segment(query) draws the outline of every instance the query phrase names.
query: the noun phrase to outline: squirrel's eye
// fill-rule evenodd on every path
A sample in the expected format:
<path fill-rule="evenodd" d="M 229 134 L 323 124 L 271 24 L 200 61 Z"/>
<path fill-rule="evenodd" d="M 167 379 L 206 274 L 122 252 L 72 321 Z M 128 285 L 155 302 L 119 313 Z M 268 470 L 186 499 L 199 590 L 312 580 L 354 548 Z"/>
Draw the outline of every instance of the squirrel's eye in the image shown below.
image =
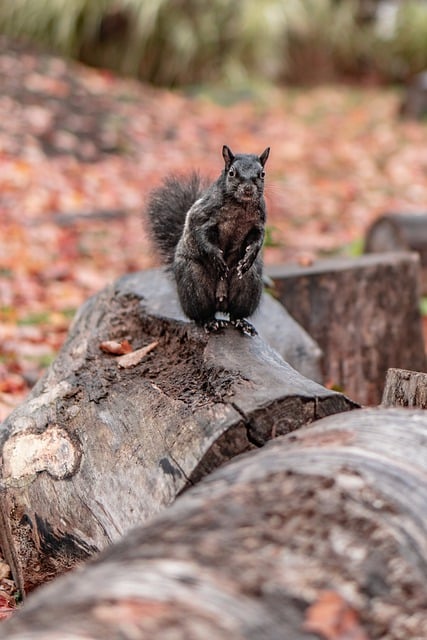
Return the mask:
<path fill-rule="evenodd" d="M 265 172 L 263 169 L 260 174 L 260 176 L 263 180 L 265 177 Z"/>
<path fill-rule="evenodd" d="M 228 172 L 229 177 L 235 177 L 236 173 L 235 169 L 232 167 L 231 167 Z"/>

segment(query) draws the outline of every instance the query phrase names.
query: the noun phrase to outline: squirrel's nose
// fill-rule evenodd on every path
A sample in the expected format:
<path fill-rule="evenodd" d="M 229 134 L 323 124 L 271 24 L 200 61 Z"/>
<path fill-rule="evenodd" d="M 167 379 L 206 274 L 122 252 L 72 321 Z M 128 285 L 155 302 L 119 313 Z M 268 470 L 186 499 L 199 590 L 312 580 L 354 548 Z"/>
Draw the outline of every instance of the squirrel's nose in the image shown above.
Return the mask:
<path fill-rule="evenodd" d="M 246 196 L 247 195 L 251 195 L 253 192 L 253 185 L 251 184 L 245 184 L 243 189 Z"/>

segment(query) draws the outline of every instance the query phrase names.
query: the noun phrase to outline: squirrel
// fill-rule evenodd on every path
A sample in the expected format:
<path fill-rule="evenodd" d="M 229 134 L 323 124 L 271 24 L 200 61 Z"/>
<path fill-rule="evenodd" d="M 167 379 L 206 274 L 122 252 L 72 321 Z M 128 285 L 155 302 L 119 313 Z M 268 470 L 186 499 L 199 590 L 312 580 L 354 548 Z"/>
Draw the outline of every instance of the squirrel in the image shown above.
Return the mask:
<path fill-rule="evenodd" d="M 260 156 L 253 154 L 234 154 L 228 146 L 224 145 L 222 151 L 225 166 L 217 180 L 209 185 L 195 172 L 185 178 L 173 176 L 166 178 L 163 184 L 151 193 L 147 206 L 146 213 L 153 241 L 175 278 L 179 300 L 185 314 L 208 332 L 216 331 L 230 324 L 246 335 L 256 335 L 256 330 L 245 318 L 253 314 L 259 304 L 263 286 L 261 248 L 264 240 L 266 213 L 264 194 L 265 165 L 271 149 L 267 147 Z M 229 316 L 229 321 L 215 317 L 218 312 Z"/>

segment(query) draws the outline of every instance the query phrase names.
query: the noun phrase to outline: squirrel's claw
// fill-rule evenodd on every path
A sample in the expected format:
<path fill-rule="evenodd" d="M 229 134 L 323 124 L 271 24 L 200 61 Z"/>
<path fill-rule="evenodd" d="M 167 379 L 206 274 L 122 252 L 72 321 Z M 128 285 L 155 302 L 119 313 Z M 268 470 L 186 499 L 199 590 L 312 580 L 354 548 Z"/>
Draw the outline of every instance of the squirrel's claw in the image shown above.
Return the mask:
<path fill-rule="evenodd" d="M 230 325 L 229 321 L 221 319 L 216 319 L 216 318 L 204 324 L 203 326 L 206 333 L 211 333 L 216 332 Z"/>
<path fill-rule="evenodd" d="M 231 320 L 230 323 L 232 325 L 242 333 L 249 336 L 254 336 L 258 335 L 256 330 L 254 326 L 245 319 L 240 317 L 239 319 Z"/>

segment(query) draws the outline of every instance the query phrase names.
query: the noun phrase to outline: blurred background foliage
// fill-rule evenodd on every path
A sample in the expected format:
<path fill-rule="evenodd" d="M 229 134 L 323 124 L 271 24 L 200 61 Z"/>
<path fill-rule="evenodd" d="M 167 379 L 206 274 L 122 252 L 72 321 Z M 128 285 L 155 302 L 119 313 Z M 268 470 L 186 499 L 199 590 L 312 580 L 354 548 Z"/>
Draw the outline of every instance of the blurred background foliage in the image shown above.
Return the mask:
<path fill-rule="evenodd" d="M 221 0 L 0 0 L 0 33 L 39 43 L 54 51 L 92 65 L 111 69 L 122 74 L 134 76 L 154 84 L 172 87 L 215 83 L 236 85 L 259 81 L 302 84 L 338 80 L 357 80 L 367 78 L 380 82 L 401 82 L 427 67 L 427 2 L 422 0 L 240 0 L 233 2 Z"/>

